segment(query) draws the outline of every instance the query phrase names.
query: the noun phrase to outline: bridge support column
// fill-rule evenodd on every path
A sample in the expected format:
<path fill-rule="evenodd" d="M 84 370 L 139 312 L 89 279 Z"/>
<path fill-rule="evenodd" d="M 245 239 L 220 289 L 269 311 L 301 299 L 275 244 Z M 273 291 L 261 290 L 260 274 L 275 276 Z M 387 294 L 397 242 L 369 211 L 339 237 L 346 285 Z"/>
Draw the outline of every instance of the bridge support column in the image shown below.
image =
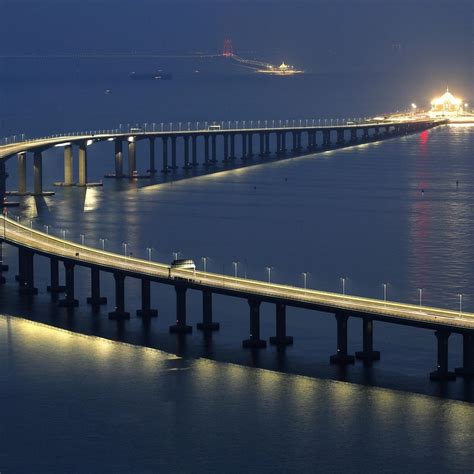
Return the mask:
<path fill-rule="evenodd" d="M 74 186 L 73 169 L 73 149 L 72 145 L 66 145 L 64 148 L 64 179 L 63 186 Z"/>
<path fill-rule="evenodd" d="M 191 167 L 189 163 L 189 136 L 187 135 L 183 137 L 184 141 L 184 164 L 183 168 L 186 169 L 192 168 Z"/>
<path fill-rule="evenodd" d="M 363 138 L 362 136 L 363 141 L 369 141 L 370 137 L 369 136 L 369 130 L 368 128 L 364 128 L 363 131 Z"/>
<path fill-rule="evenodd" d="M 171 148 L 172 162 L 172 166 L 171 166 L 173 170 L 177 169 L 177 161 L 176 142 L 176 136 L 172 136 L 171 139 Z"/>
<path fill-rule="evenodd" d="M 155 165 L 155 139 L 156 138 L 153 137 L 149 138 L 149 167 L 148 172 L 152 175 L 156 174 L 157 171 Z"/>
<path fill-rule="evenodd" d="M 136 312 L 138 317 L 146 318 L 157 317 L 159 312 L 155 309 L 151 309 L 151 281 L 145 278 L 141 279 L 141 293 L 142 305 L 141 309 Z"/>
<path fill-rule="evenodd" d="M 276 154 L 278 157 L 281 153 L 282 147 L 282 137 L 280 132 L 277 132 L 276 135 Z"/>
<path fill-rule="evenodd" d="M 115 307 L 114 311 L 108 314 L 109 319 L 114 320 L 121 320 L 130 319 L 130 314 L 125 311 L 125 274 L 118 272 L 114 272 L 115 288 Z"/>
<path fill-rule="evenodd" d="M 192 166 L 195 167 L 198 165 L 197 160 L 197 136 L 193 135 L 192 138 Z"/>
<path fill-rule="evenodd" d="M 136 143 L 134 139 L 132 140 L 134 141 L 128 141 L 128 176 L 130 179 L 134 178 L 137 170 L 136 157 Z"/>
<path fill-rule="evenodd" d="M 168 137 L 164 136 L 163 138 L 162 136 L 162 154 L 163 164 L 162 171 L 163 173 L 167 173 L 169 172 L 168 159 Z"/>
<path fill-rule="evenodd" d="M 247 158 L 247 137 L 246 133 L 242 133 L 241 135 L 242 143 L 242 154 L 241 159 L 244 160 Z"/>
<path fill-rule="evenodd" d="M 59 305 L 63 307 L 69 307 L 67 308 L 77 307 L 79 303 L 77 299 L 75 299 L 74 266 L 74 262 L 66 261 L 64 262 L 65 270 L 65 278 L 66 282 L 65 289 L 65 298 L 59 301 Z"/>
<path fill-rule="evenodd" d="M 356 352 L 356 358 L 362 360 L 367 363 L 371 363 L 371 362 L 376 360 L 380 360 L 380 351 L 373 351 L 373 320 L 369 318 L 363 318 L 362 322 L 363 326 L 363 350 Z"/>
<path fill-rule="evenodd" d="M 4 160 L 0 160 L 0 204 L 2 207 L 5 201 L 6 189 L 6 180 L 8 176 L 6 172 L 5 162 Z"/>
<path fill-rule="evenodd" d="M 260 133 L 259 136 L 259 155 L 260 157 L 264 157 L 265 153 L 265 138 L 264 133 Z"/>
<path fill-rule="evenodd" d="M 325 130 L 327 129 L 323 130 L 323 147 L 326 148 L 330 148 L 331 144 L 330 134 L 330 130 Z"/>
<path fill-rule="evenodd" d="M 337 144 L 340 145 L 344 144 L 345 140 L 344 139 L 344 130 L 342 129 L 338 129 L 337 132 Z"/>
<path fill-rule="evenodd" d="M 270 133 L 266 132 L 268 133 L 265 133 L 265 155 L 268 156 L 271 154 L 270 147 Z"/>
<path fill-rule="evenodd" d="M 204 135 L 204 146 L 205 144 L 204 156 L 205 160 L 204 161 L 204 166 L 208 167 L 210 163 L 209 156 L 209 135 L 205 134 L 207 135 Z"/>
<path fill-rule="evenodd" d="M 286 336 L 286 306 L 281 303 L 276 303 L 276 336 L 270 338 L 269 340 L 272 345 L 282 346 L 293 345 L 293 336 Z"/>
<path fill-rule="evenodd" d="M 30 296 L 38 294 L 38 290 L 34 286 L 34 252 L 30 250 L 26 249 L 20 248 L 20 252 L 22 253 L 22 257 L 20 259 L 20 263 L 23 268 L 22 269 L 21 273 L 23 276 L 20 280 L 20 294 L 26 295 Z"/>
<path fill-rule="evenodd" d="M 247 136 L 247 147 L 248 149 L 247 158 L 252 158 L 253 156 L 253 135 L 254 134 L 250 133 Z"/>
<path fill-rule="evenodd" d="M 37 150 L 34 154 L 34 195 L 42 195 L 43 193 L 42 167 L 42 152 Z"/>
<path fill-rule="evenodd" d="M 100 272 L 98 268 L 93 267 L 91 270 L 91 297 L 87 297 L 87 303 L 92 305 L 94 309 L 98 308 L 99 306 L 107 303 L 107 297 L 101 297 L 100 292 Z"/>
<path fill-rule="evenodd" d="M 302 148 L 302 134 L 301 132 L 297 132 L 297 152 L 301 152 Z"/>
<path fill-rule="evenodd" d="M 115 178 L 123 178 L 123 144 L 122 140 L 118 139 L 115 142 Z"/>
<path fill-rule="evenodd" d="M 333 364 L 343 365 L 354 364 L 355 359 L 354 356 L 348 355 L 347 326 L 348 316 L 344 314 L 336 314 L 337 328 L 337 352 L 330 357 L 330 363 Z"/>
<path fill-rule="evenodd" d="M 235 134 L 231 134 L 230 137 L 230 160 L 232 161 L 236 159 L 235 150 Z"/>
<path fill-rule="evenodd" d="M 260 339 L 260 301 L 252 298 L 248 300 L 250 308 L 250 335 L 249 339 L 243 341 L 242 344 L 244 348 L 265 348 L 267 344 L 265 340 Z"/>
<path fill-rule="evenodd" d="M 217 144 L 216 139 L 217 141 L 217 137 L 214 133 L 212 136 L 212 158 L 211 162 L 214 163 L 218 162 L 217 161 Z"/>
<path fill-rule="evenodd" d="M 297 136 L 296 132 L 292 132 L 292 152 L 295 153 L 297 152 Z"/>
<path fill-rule="evenodd" d="M 176 324 L 169 327 L 170 333 L 186 334 L 192 332 L 192 327 L 186 324 L 186 292 L 187 288 L 182 285 L 175 285 L 177 308 Z"/>
<path fill-rule="evenodd" d="M 212 307 L 212 292 L 207 290 L 203 290 L 203 318 L 202 322 L 197 324 L 197 329 L 205 331 L 214 331 L 219 330 L 220 324 L 216 322 L 213 322 Z"/>
<path fill-rule="evenodd" d="M 225 133 L 227 134 L 224 134 L 224 155 L 223 162 L 226 163 L 229 161 L 229 134 Z"/>
<path fill-rule="evenodd" d="M 378 127 L 374 127 L 374 138 L 376 141 L 379 137 L 380 133 L 380 128 Z"/>
<path fill-rule="evenodd" d="M 78 186 L 87 186 L 88 173 L 87 172 L 87 143 L 82 141 L 79 145 L 79 175 Z"/>
<path fill-rule="evenodd" d="M 440 330 L 435 331 L 435 335 L 437 339 L 437 369 L 430 373 L 430 380 L 454 380 L 456 377 L 455 373 L 448 370 L 448 340 L 450 335 L 450 331 Z"/>
<path fill-rule="evenodd" d="M 466 377 L 474 377 L 474 333 L 464 333 L 463 336 L 463 363 L 462 367 L 456 368 L 454 372 L 458 375 Z"/>
<path fill-rule="evenodd" d="M 286 132 L 282 132 L 281 135 L 281 153 L 282 155 L 286 154 L 287 150 L 286 145 Z"/>
<path fill-rule="evenodd" d="M 357 143 L 358 139 L 357 138 L 357 130 L 355 128 L 351 128 L 350 131 L 350 142 L 353 143 Z"/>
<path fill-rule="evenodd" d="M 65 292 L 65 286 L 59 284 L 59 260 L 54 257 L 50 257 L 50 284 L 47 288 L 47 292 L 51 293 L 53 300 L 57 300 L 57 294 Z"/>
<path fill-rule="evenodd" d="M 22 196 L 27 194 L 27 171 L 26 167 L 27 163 L 26 160 L 26 153 L 24 152 L 18 154 L 18 195 Z"/>

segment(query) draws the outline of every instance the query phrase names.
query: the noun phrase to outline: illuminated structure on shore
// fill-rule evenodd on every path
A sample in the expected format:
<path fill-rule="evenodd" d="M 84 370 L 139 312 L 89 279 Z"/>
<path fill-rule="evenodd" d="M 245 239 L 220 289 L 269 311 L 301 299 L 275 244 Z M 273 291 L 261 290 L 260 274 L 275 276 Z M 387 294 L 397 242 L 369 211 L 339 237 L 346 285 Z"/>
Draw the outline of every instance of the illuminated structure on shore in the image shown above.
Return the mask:
<path fill-rule="evenodd" d="M 464 113 L 463 103 L 462 99 L 456 97 L 447 89 L 445 93 L 440 97 L 436 98 L 431 101 L 431 114 L 438 115 L 458 115 Z M 468 104 L 465 104 L 466 108 Z"/>

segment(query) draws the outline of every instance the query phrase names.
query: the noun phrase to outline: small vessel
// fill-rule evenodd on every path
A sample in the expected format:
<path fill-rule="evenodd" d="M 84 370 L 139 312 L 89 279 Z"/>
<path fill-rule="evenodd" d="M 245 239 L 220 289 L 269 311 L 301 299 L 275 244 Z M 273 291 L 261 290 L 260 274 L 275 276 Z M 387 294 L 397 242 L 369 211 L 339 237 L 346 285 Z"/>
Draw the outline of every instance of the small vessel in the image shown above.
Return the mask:
<path fill-rule="evenodd" d="M 168 80 L 172 79 L 172 74 L 167 72 L 164 72 L 163 70 L 159 70 L 155 72 L 147 72 L 143 73 L 131 72 L 129 77 L 133 80 Z"/>

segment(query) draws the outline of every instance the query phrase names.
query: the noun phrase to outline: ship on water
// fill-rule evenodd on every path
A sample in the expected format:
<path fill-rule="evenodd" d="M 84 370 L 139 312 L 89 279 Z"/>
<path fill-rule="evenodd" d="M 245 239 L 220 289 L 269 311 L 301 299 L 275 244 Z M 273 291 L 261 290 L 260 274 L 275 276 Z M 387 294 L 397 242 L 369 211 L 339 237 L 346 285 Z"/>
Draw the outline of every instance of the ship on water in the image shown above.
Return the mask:
<path fill-rule="evenodd" d="M 143 73 L 131 72 L 129 77 L 133 80 L 169 80 L 173 77 L 171 73 L 165 72 L 163 70 L 159 70 L 155 72 L 145 72 Z"/>
<path fill-rule="evenodd" d="M 298 74 L 303 74 L 304 71 L 296 69 L 294 66 L 285 64 L 283 61 L 280 66 L 266 65 L 266 67 L 261 69 L 257 69 L 256 72 L 261 74 L 265 74 L 282 76 L 286 76 Z"/>

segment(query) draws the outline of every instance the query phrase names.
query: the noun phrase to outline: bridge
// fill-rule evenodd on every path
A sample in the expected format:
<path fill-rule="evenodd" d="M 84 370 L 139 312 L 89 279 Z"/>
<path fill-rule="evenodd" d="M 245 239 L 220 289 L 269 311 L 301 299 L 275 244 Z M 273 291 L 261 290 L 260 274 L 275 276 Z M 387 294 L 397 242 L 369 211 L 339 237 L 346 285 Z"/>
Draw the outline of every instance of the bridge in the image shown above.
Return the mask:
<path fill-rule="evenodd" d="M 124 179 L 153 178 L 160 170 L 163 174 L 174 173 L 180 167 L 189 172 L 200 167 L 211 173 L 220 160 L 224 166 L 246 166 L 271 160 L 276 160 L 338 148 L 379 141 L 426 130 L 448 122 L 445 120 L 425 119 L 420 120 L 370 122 L 332 121 L 322 120 L 226 122 L 208 125 L 206 121 L 202 129 L 198 121 L 192 128 L 190 121 L 185 128 L 180 123 L 176 130 L 171 123 L 166 130 L 163 123 L 158 131 L 155 123 L 152 127 L 135 128 L 90 132 L 78 132 L 17 141 L 0 145 L 0 200 L 7 194 L 6 181 L 8 175 L 6 165 L 12 158 L 17 157 L 18 175 L 18 189 L 7 192 L 19 196 L 30 194 L 37 196 L 44 195 L 43 178 L 43 154 L 56 146 L 64 148 L 64 178 L 60 185 L 86 187 L 94 184 L 89 181 L 88 168 L 88 151 L 95 143 L 108 142 L 113 143 L 114 171 L 107 178 Z M 137 144 L 141 141 L 147 141 L 149 150 L 147 171 L 140 174 L 137 165 Z M 27 156 L 33 154 L 33 190 L 27 190 Z M 156 141 L 161 142 L 161 170 L 156 169 Z M 73 164 L 75 153 L 78 160 L 78 178 L 74 179 Z M 178 160 L 178 144 L 182 154 Z M 289 136 L 292 141 L 288 150 Z"/>
<path fill-rule="evenodd" d="M 117 254 L 75 243 L 43 233 L 21 224 L 3 215 L 0 219 L 0 241 L 18 248 L 18 281 L 20 292 L 31 299 L 38 292 L 34 280 L 34 255 L 44 256 L 50 260 L 50 283 L 48 290 L 55 301 L 71 310 L 79 304 L 75 296 L 74 274 L 76 265 L 89 268 L 91 272 L 91 295 L 87 300 L 95 310 L 108 301 L 100 292 L 100 272 L 112 273 L 115 281 L 115 310 L 109 314 L 109 318 L 119 320 L 129 319 L 130 315 L 125 306 L 125 278 L 135 278 L 141 281 L 141 307 L 137 312 L 138 317 L 147 318 L 157 316 L 157 311 L 151 308 L 151 282 L 174 286 L 176 293 L 176 324 L 170 327 L 170 332 L 184 334 L 193 331 L 186 318 L 186 291 L 191 290 L 202 292 L 203 312 L 202 321 L 196 326 L 205 332 L 219 330 L 219 323 L 213 322 L 212 309 L 212 294 L 248 299 L 250 318 L 249 338 L 242 342 L 244 348 L 266 348 L 266 341 L 260 338 L 260 306 L 262 302 L 274 304 L 276 309 L 276 334 L 269 339 L 271 344 L 285 346 L 293 343 L 293 338 L 286 333 L 286 306 L 297 307 L 335 315 L 337 327 L 337 345 L 335 354 L 330 357 L 330 363 L 344 365 L 354 363 L 355 357 L 369 365 L 380 358 L 380 353 L 373 348 L 373 321 L 379 321 L 434 330 L 437 340 L 437 367 L 430 375 L 431 380 L 452 380 L 456 375 L 474 377 L 474 314 L 438 308 L 407 304 L 327 292 L 201 271 L 174 268 L 169 265 Z M 448 339 L 452 333 L 463 334 L 463 366 L 451 372 L 448 366 Z M 362 323 L 362 348 L 353 356 L 348 351 L 347 323 L 349 317 L 359 318 Z M 64 264 L 65 284 L 61 285 L 59 279 L 59 263 Z M 0 283 L 5 283 L 3 272 L 8 271 L 8 265 L 0 265 Z M 59 300 L 60 293 L 65 293 L 64 299 Z"/>

